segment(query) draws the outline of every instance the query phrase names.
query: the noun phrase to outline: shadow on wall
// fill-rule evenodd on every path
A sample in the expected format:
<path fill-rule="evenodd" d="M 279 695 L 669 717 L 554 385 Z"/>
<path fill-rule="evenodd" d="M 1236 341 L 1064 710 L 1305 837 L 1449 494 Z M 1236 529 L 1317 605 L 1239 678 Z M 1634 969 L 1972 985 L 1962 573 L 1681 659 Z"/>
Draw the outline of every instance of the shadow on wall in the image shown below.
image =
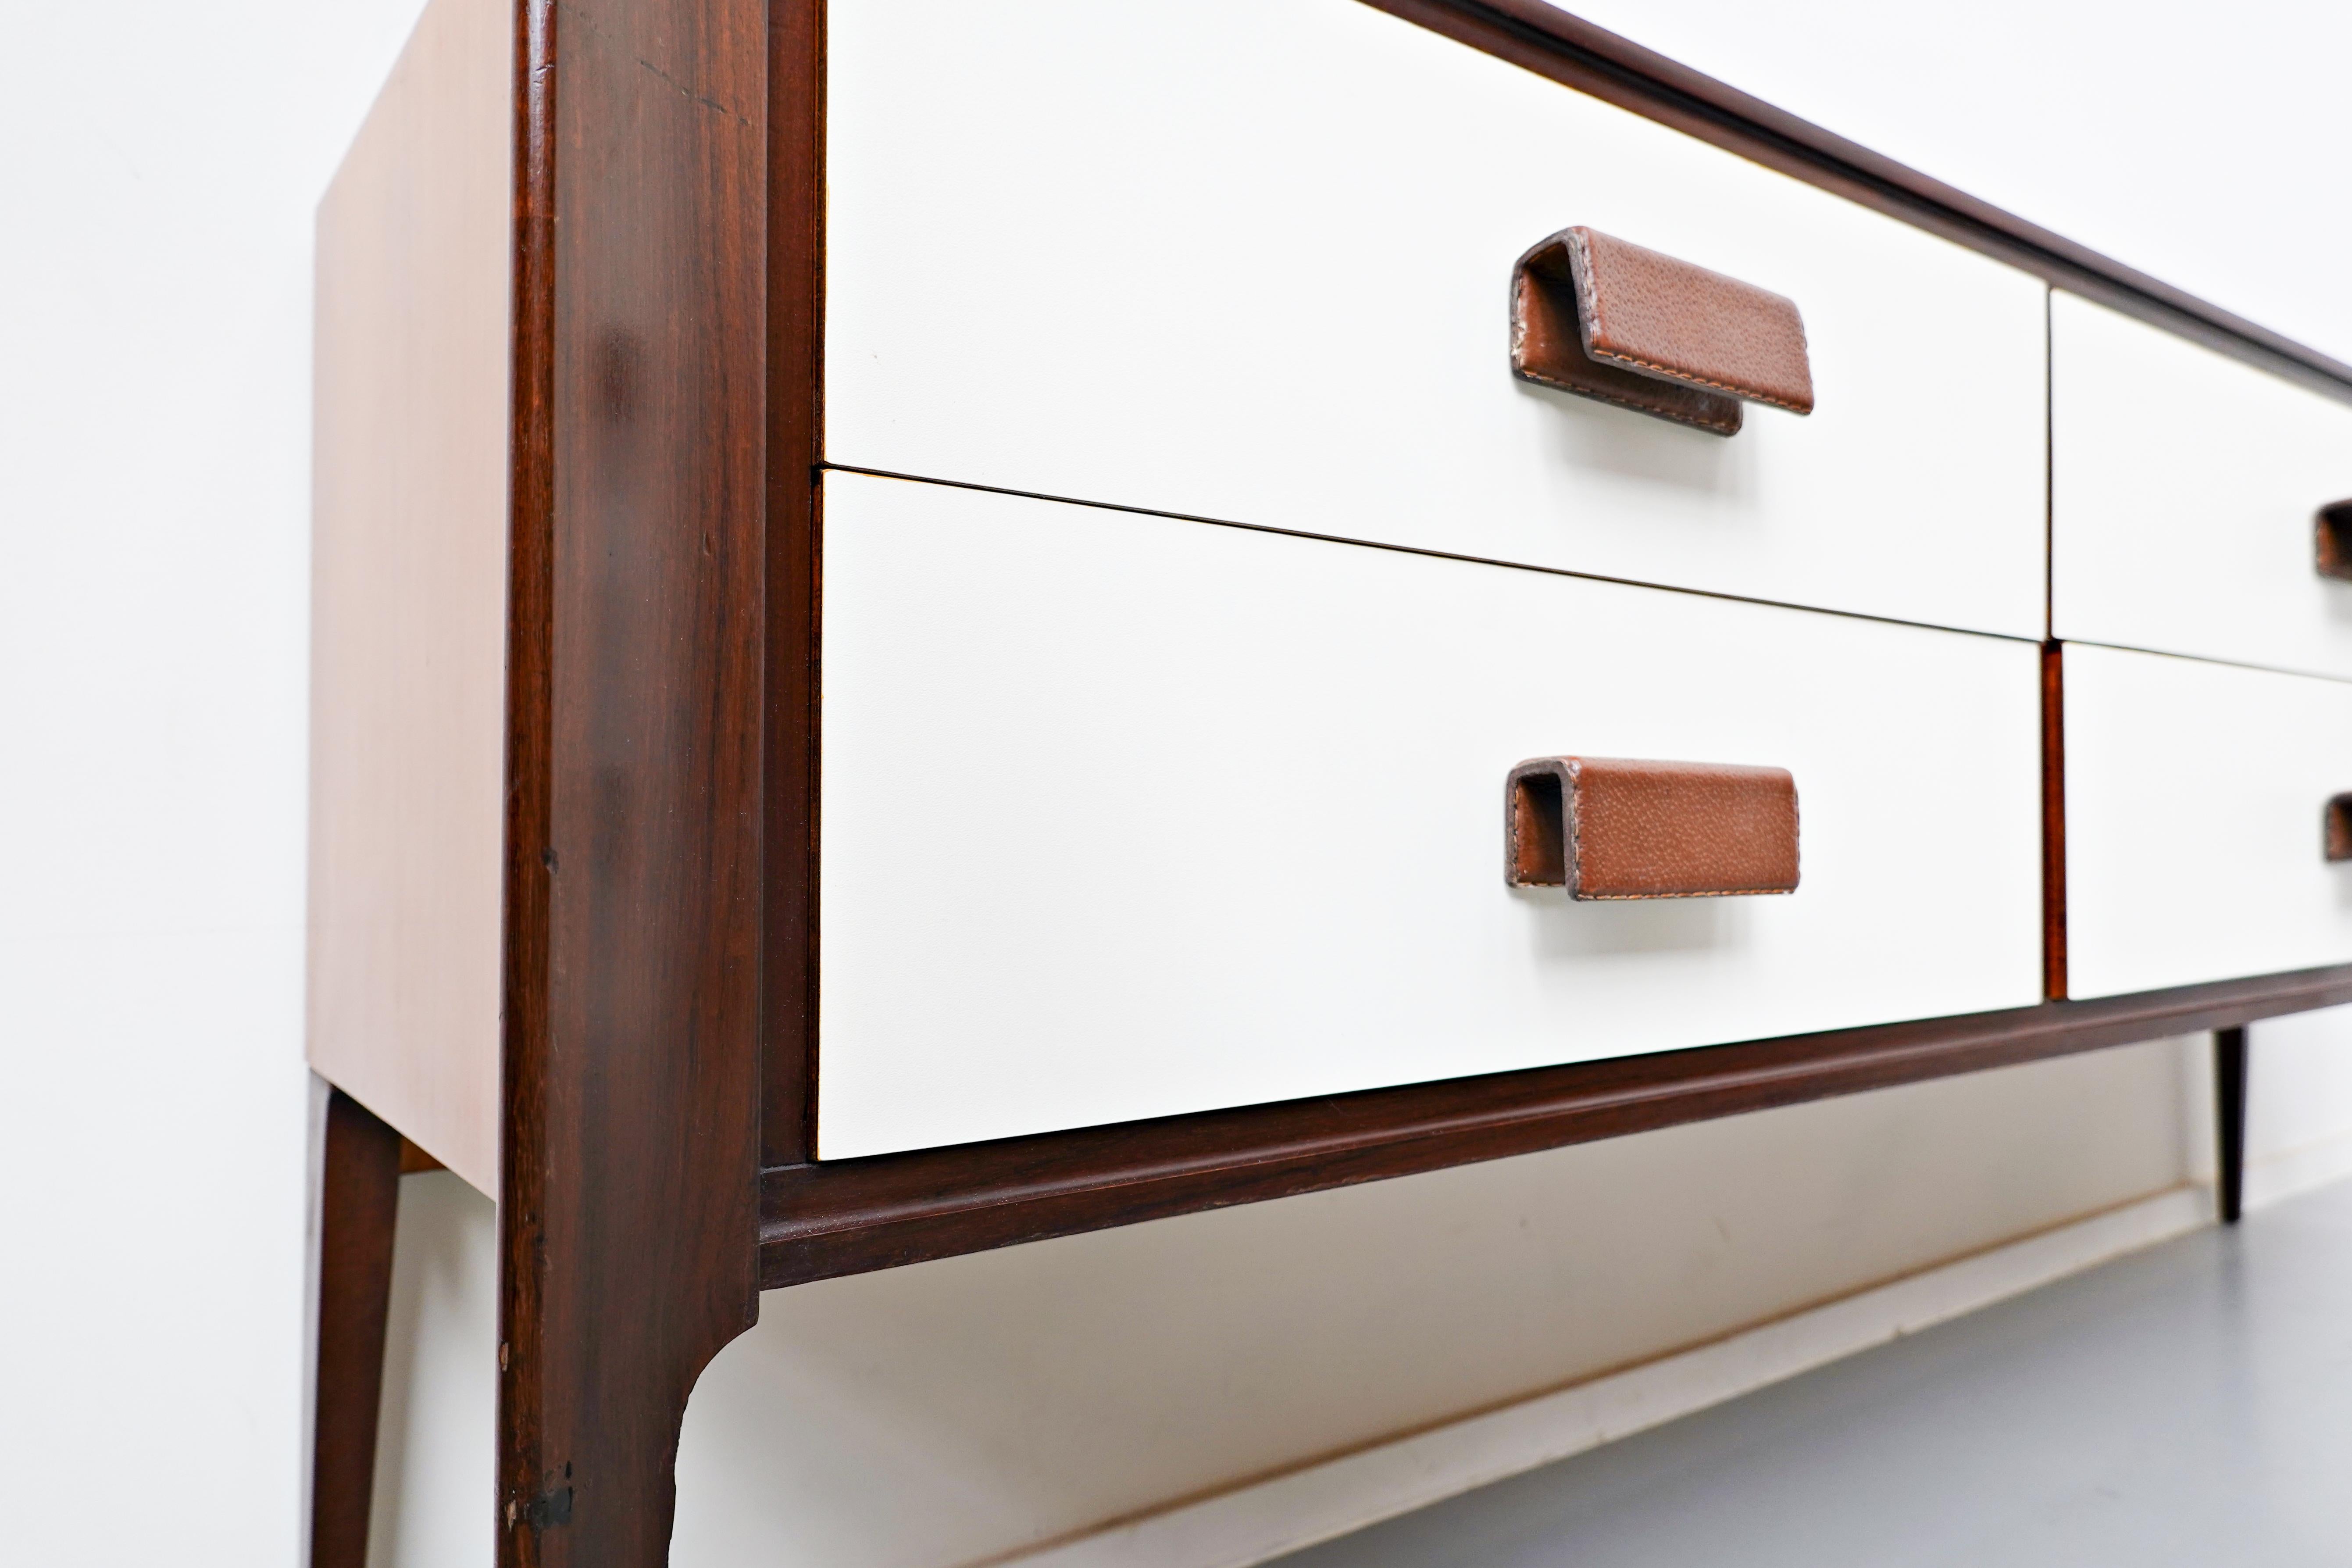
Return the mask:
<path fill-rule="evenodd" d="M 705 1373 L 685 1420 L 675 1564 L 932 1568 L 977 1563 L 1656 1355 L 2179 1183 L 2205 1155 L 2205 1041 L 2143 1046 L 774 1292 L 762 1299 L 762 1321 Z"/>

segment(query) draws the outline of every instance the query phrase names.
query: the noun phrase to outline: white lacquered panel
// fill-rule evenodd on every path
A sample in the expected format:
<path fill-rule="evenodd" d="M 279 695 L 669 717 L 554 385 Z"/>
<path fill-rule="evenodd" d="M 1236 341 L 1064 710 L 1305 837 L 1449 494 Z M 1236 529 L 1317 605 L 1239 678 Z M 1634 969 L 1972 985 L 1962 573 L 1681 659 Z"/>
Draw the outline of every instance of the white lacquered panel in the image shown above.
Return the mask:
<path fill-rule="evenodd" d="M 856 1155 L 1530 1066 L 2030 1003 L 2039 995 L 2038 652 L 2030 645 L 952 488 L 835 473 L 826 481 L 819 1149 L 826 1158 Z M 1802 885 L 1793 896 L 1601 904 L 1504 886 L 1502 792 L 1507 769 L 1531 755 L 1577 753 L 1788 766 L 1801 791 Z"/>
<path fill-rule="evenodd" d="M 830 11 L 826 451 L 832 462 L 2038 637 L 2044 623 L 2045 289 L 2022 274 L 1350 0 L 841 0 Z M 1521 251 L 1564 226 L 1586 225 L 1792 297 L 1804 313 L 1820 406 L 1806 419 L 1755 405 L 1729 440 L 1514 381 L 1507 365 L 1507 279 Z"/>
<path fill-rule="evenodd" d="M 2352 684 L 2150 654 L 2069 644 L 2063 654 L 2066 801 L 2069 994 L 2085 998 L 2352 961 L 2352 866 L 2326 864 L 2323 857 L 2323 808 L 2332 795 L 2352 789 Z"/>
<path fill-rule="evenodd" d="M 2053 620 L 2058 637 L 2352 678 L 2352 584 L 2322 578 L 2315 571 L 2315 515 L 2321 506 L 2352 498 L 2352 407 L 2110 310 L 2062 293 L 2053 296 Z"/>

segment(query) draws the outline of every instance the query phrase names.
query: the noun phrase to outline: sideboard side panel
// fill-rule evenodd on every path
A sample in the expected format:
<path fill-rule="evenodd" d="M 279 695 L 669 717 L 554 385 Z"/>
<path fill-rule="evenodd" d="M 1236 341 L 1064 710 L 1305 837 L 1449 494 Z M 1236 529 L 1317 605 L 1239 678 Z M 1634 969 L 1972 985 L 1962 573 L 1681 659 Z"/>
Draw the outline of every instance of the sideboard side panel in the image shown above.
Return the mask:
<path fill-rule="evenodd" d="M 314 1068 L 484 1193 L 498 1193 L 499 949 L 506 625 L 511 153 L 511 8 L 500 0 L 433 0 L 320 207 L 317 221 L 308 1048 Z"/>

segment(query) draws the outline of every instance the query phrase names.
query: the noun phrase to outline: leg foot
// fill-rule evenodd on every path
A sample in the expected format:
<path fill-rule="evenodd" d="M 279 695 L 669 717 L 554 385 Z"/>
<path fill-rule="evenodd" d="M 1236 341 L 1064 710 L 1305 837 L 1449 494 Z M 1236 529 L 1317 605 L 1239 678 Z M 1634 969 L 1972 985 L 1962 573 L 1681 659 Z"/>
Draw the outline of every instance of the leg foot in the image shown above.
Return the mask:
<path fill-rule="evenodd" d="M 2246 1029 L 2241 1026 L 2214 1032 L 2217 1133 L 2219 1216 L 2223 1224 L 2237 1224 L 2242 1215 L 2249 1054 Z"/>

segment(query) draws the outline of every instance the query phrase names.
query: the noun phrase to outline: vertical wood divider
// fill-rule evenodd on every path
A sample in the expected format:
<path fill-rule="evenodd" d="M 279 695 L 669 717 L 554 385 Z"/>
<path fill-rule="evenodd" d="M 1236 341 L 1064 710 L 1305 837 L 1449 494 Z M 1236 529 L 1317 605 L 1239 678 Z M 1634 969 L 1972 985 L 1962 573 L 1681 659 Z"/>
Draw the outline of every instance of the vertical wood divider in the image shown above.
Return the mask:
<path fill-rule="evenodd" d="M 762 992 L 763 1164 L 791 1166 L 815 1157 L 822 572 L 822 420 L 824 242 L 824 0 L 775 0 L 771 8 L 768 252 L 768 516 L 765 884 L 767 903 Z"/>
<path fill-rule="evenodd" d="M 2068 997 L 2064 741 L 2062 646 L 2054 640 L 2045 643 L 2042 652 L 2042 883 L 2045 1000 L 2059 1001 Z"/>
<path fill-rule="evenodd" d="M 765 603 L 766 6 L 744 0 L 520 0 L 517 75 L 510 626 L 503 978 L 498 1533 L 500 1568 L 651 1568 L 667 1561 L 675 1501 L 674 1460 L 683 1408 L 702 1367 L 757 1315 L 762 623 Z"/>

